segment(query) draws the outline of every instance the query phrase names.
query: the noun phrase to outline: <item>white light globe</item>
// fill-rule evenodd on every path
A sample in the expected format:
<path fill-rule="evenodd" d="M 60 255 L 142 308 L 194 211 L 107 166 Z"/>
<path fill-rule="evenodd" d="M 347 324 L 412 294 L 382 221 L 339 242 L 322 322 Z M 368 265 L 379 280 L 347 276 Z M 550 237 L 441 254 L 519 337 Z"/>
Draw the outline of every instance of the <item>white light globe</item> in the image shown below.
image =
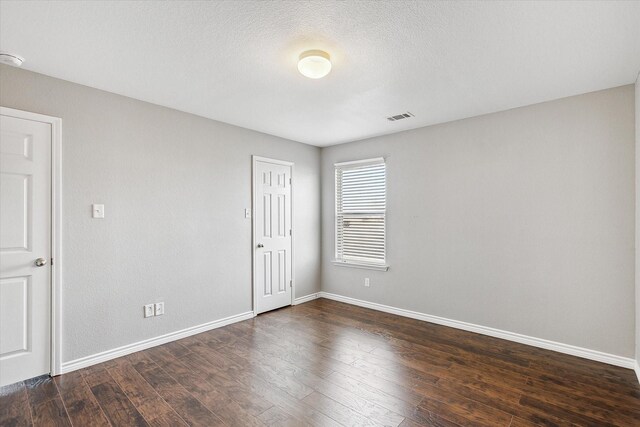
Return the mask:
<path fill-rule="evenodd" d="M 317 50 L 310 50 L 302 53 L 299 58 L 298 69 L 301 74 L 309 78 L 316 79 L 322 78 L 330 72 L 332 66 L 330 59 L 329 54 L 323 51 Z"/>

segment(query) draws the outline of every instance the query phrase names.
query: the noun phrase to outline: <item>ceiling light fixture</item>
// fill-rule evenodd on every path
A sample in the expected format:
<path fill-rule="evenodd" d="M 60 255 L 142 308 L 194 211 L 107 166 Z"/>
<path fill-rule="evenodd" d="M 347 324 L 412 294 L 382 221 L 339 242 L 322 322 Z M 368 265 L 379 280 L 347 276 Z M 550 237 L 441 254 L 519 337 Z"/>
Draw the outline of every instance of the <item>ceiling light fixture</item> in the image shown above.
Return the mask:
<path fill-rule="evenodd" d="M 330 59 L 329 53 L 319 50 L 308 50 L 299 55 L 298 69 L 303 76 L 314 79 L 318 79 L 327 75 L 331 70 L 332 65 Z"/>
<path fill-rule="evenodd" d="M 11 53 L 3 51 L 0 51 L 0 63 L 6 64 L 17 67 L 20 67 L 24 61 L 24 58 L 18 55 Z"/>

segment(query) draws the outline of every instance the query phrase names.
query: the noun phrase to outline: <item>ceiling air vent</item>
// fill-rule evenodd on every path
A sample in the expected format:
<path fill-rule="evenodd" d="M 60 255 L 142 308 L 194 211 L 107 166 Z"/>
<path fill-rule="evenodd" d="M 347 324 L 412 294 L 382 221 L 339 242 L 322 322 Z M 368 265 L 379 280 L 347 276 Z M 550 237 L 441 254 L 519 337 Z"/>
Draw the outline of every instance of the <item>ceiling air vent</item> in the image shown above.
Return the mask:
<path fill-rule="evenodd" d="M 387 118 L 388 121 L 395 121 L 412 117 L 414 117 L 414 115 L 412 113 L 408 112 L 388 117 Z"/>

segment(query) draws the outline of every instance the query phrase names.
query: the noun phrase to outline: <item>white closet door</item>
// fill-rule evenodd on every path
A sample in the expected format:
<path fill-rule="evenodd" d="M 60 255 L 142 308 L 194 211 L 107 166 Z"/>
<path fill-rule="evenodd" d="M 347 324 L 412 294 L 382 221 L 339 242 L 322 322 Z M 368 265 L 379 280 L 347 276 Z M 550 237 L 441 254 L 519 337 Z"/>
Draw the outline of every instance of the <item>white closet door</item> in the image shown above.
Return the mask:
<path fill-rule="evenodd" d="M 255 202 L 255 220 L 254 241 L 256 245 L 255 249 L 255 277 L 257 314 L 263 312 L 286 306 L 291 304 L 292 287 L 292 248 L 291 225 L 291 166 L 271 163 L 263 161 L 257 161 L 255 165 Z"/>
<path fill-rule="evenodd" d="M 0 386 L 49 373 L 50 369 L 51 227 L 51 124 L 1 115 L 0 120 Z"/>

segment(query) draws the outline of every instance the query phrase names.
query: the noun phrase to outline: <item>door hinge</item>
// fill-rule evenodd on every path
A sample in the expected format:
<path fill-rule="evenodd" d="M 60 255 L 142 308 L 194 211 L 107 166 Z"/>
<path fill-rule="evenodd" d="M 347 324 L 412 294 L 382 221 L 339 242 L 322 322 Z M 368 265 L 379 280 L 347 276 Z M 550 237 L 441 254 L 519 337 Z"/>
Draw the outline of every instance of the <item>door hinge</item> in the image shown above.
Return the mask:
<path fill-rule="evenodd" d="M 50 264 L 52 267 L 54 263 L 54 259 L 52 257 L 50 260 Z"/>
<path fill-rule="evenodd" d="M 292 184 L 292 178 L 289 179 L 290 184 Z"/>
<path fill-rule="evenodd" d="M 290 236 L 292 235 L 292 231 L 290 228 L 289 232 Z"/>
<path fill-rule="evenodd" d="M 292 280 L 290 280 L 290 287 L 292 287 Z"/>

